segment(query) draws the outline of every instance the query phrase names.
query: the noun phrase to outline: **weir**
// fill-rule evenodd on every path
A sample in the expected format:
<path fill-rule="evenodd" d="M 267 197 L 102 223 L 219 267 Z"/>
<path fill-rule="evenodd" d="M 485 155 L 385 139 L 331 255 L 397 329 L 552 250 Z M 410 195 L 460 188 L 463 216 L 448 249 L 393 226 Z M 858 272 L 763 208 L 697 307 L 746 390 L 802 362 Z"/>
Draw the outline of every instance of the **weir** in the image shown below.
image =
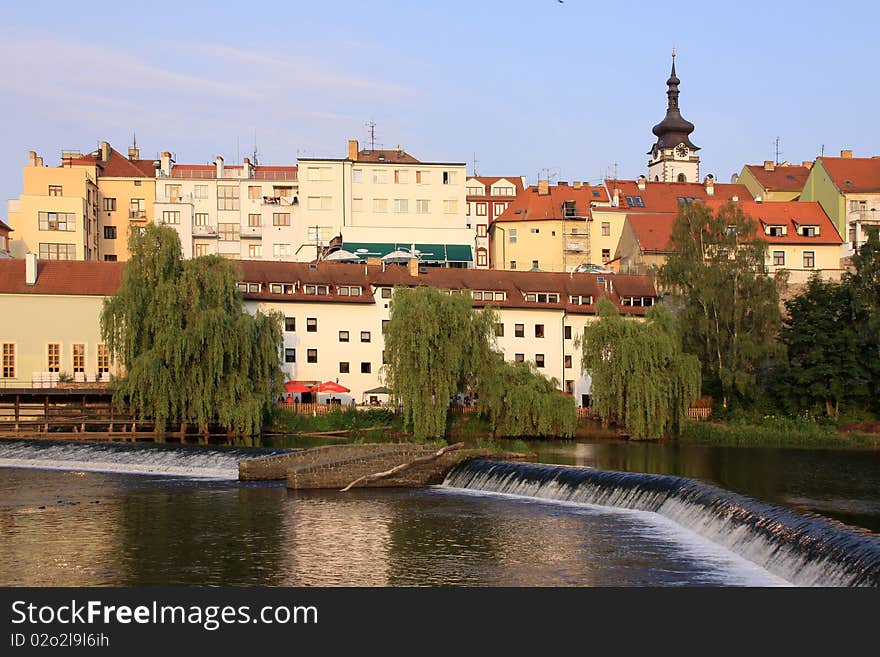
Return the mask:
<path fill-rule="evenodd" d="M 60 441 L 48 441 L 10 440 L 0 442 L 0 467 L 15 467 L 129 473 L 223 479 L 238 479 L 240 461 L 258 456 L 267 456 L 292 450 L 216 448 L 181 446 L 170 446 Z"/>
<path fill-rule="evenodd" d="M 802 586 L 880 586 L 880 537 L 818 516 L 803 514 L 765 503 L 689 478 L 637 473 L 605 471 L 572 467 L 475 460 L 460 465 L 449 473 L 444 482 L 445 487 L 512 495 L 562 502 L 655 512 L 761 566 L 791 583 Z"/>

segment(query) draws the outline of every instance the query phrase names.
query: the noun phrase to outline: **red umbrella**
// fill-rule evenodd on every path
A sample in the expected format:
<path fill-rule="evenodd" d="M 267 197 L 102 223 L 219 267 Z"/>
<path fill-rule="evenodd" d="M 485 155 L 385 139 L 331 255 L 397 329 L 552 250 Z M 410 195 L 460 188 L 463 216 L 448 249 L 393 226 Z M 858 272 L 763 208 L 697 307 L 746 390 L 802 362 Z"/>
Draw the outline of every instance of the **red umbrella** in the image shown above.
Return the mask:
<path fill-rule="evenodd" d="M 284 385 L 285 391 L 289 393 L 304 393 L 311 392 L 312 388 L 301 383 L 296 381 L 287 381 Z"/>
<path fill-rule="evenodd" d="M 314 392 L 335 393 L 345 393 L 350 392 L 350 389 L 332 381 L 327 381 L 314 388 Z"/>

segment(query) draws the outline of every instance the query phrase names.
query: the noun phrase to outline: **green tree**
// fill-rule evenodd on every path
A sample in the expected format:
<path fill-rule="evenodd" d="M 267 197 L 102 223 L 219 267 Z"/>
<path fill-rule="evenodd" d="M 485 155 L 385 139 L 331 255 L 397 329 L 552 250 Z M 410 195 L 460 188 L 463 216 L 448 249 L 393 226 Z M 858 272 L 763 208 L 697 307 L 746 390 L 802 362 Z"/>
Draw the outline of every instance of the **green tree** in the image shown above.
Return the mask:
<path fill-rule="evenodd" d="M 854 272 L 844 275 L 842 283 L 848 287 L 852 296 L 855 322 L 855 326 L 862 340 L 861 352 L 870 377 L 870 397 L 875 411 L 880 411 L 880 230 L 869 230 L 869 238 L 852 257 Z"/>
<path fill-rule="evenodd" d="M 281 389 L 282 375 L 277 357 L 282 343 L 280 317 L 245 313 L 236 283 L 240 275 L 234 263 L 214 255 L 182 261 L 178 233 L 167 227 L 148 226 L 143 232 L 133 230 L 129 245 L 131 259 L 126 265 L 120 290 L 104 303 L 101 316 L 102 335 L 114 359 L 123 367 L 115 383 L 114 402 L 128 406 L 137 417 L 154 420 L 158 431 L 164 431 L 169 423 L 195 424 L 205 433 L 212 422 L 230 430 L 245 434 L 259 433 L 265 411 Z"/>
<path fill-rule="evenodd" d="M 675 320 L 668 308 L 662 305 L 649 309 L 644 322 L 622 318 L 613 303 L 602 298 L 597 305 L 599 320 L 587 326 L 581 342 L 583 368 L 591 375 L 593 404 L 602 419 L 623 424 L 633 439 L 659 438 L 668 435 L 678 435 L 689 406 L 700 394 L 700 363 L 696 357 L 682 352 L 680 335 L 676 329 Z"/>
<path fill-rule="evenodd" d="M 870 375 L 863 351 L 863 340 L 857 324 L 851 286 L 822 280 L 815 275 L 802 293 L 785 302 L 787 316 L 780 334 L 781 341 L 787 348 L 789 367 L 785 375 L 786 393 L 800 407 L 822 404 L 829 417 L 837 417 L 841 403 L 857 405 L 866 401 L 869 394 Z"/>
<path fill-rule="evenodd" d="M 714 212 L 701 203 L 694 203 L 682 207 L 674 223 L 670 241 L 672 252 L 659 272 L 659 281 L 680 303 L 679 325 L 682 333 L 684 350 L 697 356 L 703 366 L 703 390 L 719 395 L 725 408 L 734 400 L 749 400 L 755 389 L 756 374 L 762 366 L 780 352 L 776 338 L 781 322 L 777 281 L 765 274 L 766 244 L 758 235 L 756 223 L 731 202 Z"/>

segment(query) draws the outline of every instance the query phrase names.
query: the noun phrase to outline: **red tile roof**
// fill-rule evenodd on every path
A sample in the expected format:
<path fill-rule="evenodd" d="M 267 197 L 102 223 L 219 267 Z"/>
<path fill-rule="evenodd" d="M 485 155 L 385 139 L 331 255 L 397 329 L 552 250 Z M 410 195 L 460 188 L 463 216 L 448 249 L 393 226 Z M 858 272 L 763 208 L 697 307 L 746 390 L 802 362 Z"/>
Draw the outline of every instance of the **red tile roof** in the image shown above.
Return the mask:
<path fill-rule="evenodd" d="M 634 214 L 628 214 L 626 220 L 630 225 L 642 252 L 648 252 L 667 253 L 672 251 L 669 244 L 675 219 L 677 215 L 669 213 L 645 214 Z"/>
<path fill-rule="evenodd" d="M 468 195 L 468 199 L 487 198 L 497 199 L 504 198 L 512 198 L 508 197 L 492 196 L 488 193 L 492 185 L 503 180 L 511 183 L 515 189 L 515 194 L 518 194 L 524 190 L 523 180 L 523 176 L 513 176 L 509 177 L 503 176 L 496 177 L 478 176 L 468 176 L 465 181 L 477 180 L 485 189 L 487 193 L 482 195 Z"/>
<path fill-rule="evenodd" d="M 721 199 L 727 201 L 735 198 L 741 201 L 752 200 L 752 196 L 743 184 L 714 183 L 714 193 L 711 197 L 702 183 L 645 182 L 645 190 L 639 189 L 637 181 L 608 179 L 604 182 L 609 194 L 613 197 L 614 188 L 620 189 L 619 206 L 615 208 L 602 208 L 603 211 L 607 210 L 631 213 L 639 212 L 648 213 L 677 213 L 680 206 L 679 198 L 686 198 L 698 200 Z M 629 205 L 626 196 L 642 198 L 643 207 L 637 204 Z"/>
<path fill-rule="evenodd" d="M 386 150 L 365 150 L 358 151 L 357 162 L 397 164 L 417 164 L 421 162 L 403 150 L 394 149 Z"/>
<path fill-rule="evenodd" d="M 821 162 L 840 191 L 844 193 L 853 192 L 880 192 L 880 157 L 870 158 L 855 158 L 821 157 L 816 162 Z"/>
<path fill-rule="evenodd" d="M 0 220 L 0 231 L 9 232 L 13 232 L 13 229 L 1 219 Z"/>
<path fill-rule="evenodd" d="M 787 201 L 783 202 L 757 202 L 751 201 L 739 203 L 738 207 L 747 215 L 752 217 L 758 224 L 759 236 L 770 244 L 833 244 L 838 245 L 843 242 L 836 227 L 818 202 Z M 798 226 L 819 226 L 819 235 L 815 237 L 806 237 L 798 234 Z M 763 226 L 787 226 L 786 236 L 770 236 L 765 233 Z M 725 203 L 721 201 L 711 201 L 706 203 L 709 208 L 715 210 Z"/>
<path fill-rule="evenodd" d="M 111 147 L 108 161 L 103 163 L 100 159 L 100 151 L 84 154 L 78 157 L 63 158 L 61 166 L 98 166 L 100 177 L 150 178 L 154 178 L 156 169 L 153 160 L 146 160 L 140 159 L 130 160 L 126 157 Z"/>
<path fill-rule="evenodd" d="M 765 169 L 763 165 L 745 165 L 747 169 L 766 191 L 783 191 L 798 192 L 802 191 L 810 171 L 806 166 L 777 166 L 772 170 Z"/>
<path fill-rule="evenodd" d="M 252 167 L 252 175 L 250 179 L 257 180 L 280 181 L 297 181 L 298 171 L 298 166 L 275 166 L 257 165 Z M 216 164 L 176 164 L 172 167 L 171 178 L 188 179 L 216 179 Z M 224 177 L 233 178 L 240 178 L 243 165 L 224 165 L 224 173 L 229 173 Z"/>
<path fill-rule="evenodd" d="M 538 194 L 538 187 L 532 186 L 517 194 L 508 207 L 494 222 L 554 220 L 563 219 L 563 206 L 566 201 L 574 201 L 576 218 L 590 217 L 591 203 L 608 203 L 608 196 L 604 187 L 584 185 L 579 188 L 562 184 L 549 187 L 548 194 L 544 195 Z"/>
<path fill-rule="evenodd" d="M 23 259 L 0 260 L 0 293 L 13 294 L 80 295 L 87 296 L 112 296 L 121 284 L 124 263 L 110 262 L 38 260 L 37 277 L 36 285 L 30 286 L 25 283 L 26 264 Z"/>

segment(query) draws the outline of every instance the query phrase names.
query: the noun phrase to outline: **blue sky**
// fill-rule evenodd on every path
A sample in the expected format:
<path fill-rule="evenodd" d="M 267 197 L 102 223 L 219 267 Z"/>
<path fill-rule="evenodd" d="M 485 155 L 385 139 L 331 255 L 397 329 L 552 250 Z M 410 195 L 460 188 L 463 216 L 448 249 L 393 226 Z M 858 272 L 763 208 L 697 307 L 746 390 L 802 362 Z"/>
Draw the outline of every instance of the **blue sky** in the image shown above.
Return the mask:
<path fill-rule="evenodd" d="M 4 156 L 0 163 L 0 216 L 5 217 L 5 199 L 18 197 L 27 150 L 35 149 L 54 166 L 62 149 L 91 150 L 104 138 L 124 153 L 134 131 L 145 158 L 170 149 L 180 162 L 204 163 L 221 153 L 228 162 L 251 152 L 255 135 L 262 164 L 292 164 L 298 155 L 343 157 L 347 138 L 367 139 L 366 121 L 376 121 L 378 141 L 386 147 L 400 146 L 423 160 L 474 162 L 482 175 L 525 175 L 532 182 L 544 171 L 562 180 L 597 180 L 616 169 L 622 179 L 645 173 L 652 126 L 663 118 L 671 47 L 677 45 L 682 114 L 697 126 L 692 139 L 702 150 L 703 172 L 725 181 L 744 164 L 773 158 L 774 138 L 781 137 L 781 158 L 796 162 L 848 148 L 863 156 L 880 154 L 876 116 L 880 92 L 874 69 L 880 49 L 872 31 L 880 22 L 880 3 L 730 2 L 661 3 L 536 0 L 525 2 L 278 2 L 78 3 L 27 1 L 0 8 L 0 99 Z"/>

